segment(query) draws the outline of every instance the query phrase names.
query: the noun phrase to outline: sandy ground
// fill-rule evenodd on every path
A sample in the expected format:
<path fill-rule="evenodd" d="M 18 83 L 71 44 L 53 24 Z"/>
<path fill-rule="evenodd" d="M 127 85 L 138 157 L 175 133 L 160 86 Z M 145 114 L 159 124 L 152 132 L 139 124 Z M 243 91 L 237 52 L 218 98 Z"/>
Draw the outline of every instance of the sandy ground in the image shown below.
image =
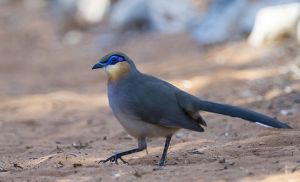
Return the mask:
<path fill-rule="evenodd" d="M 99 51 L 94 41 L 95 33 L 89 31 L 82 34 L 82 39 L 78 44 L 72 45 L 65 43 L 58 36 L 51 23 L 44 17 L 15 6 L 1 7 L 0 22 L 0 181 L 55 181 L 59 182 L 80 181 L 241 181 L 300 181 L 300 168 L 295 167 L 300 163 L 300 75 L 299 71 L 300 47 L 291 40 L 261 48 L 252 48 L 241 42 L 207 48 L 195 44 L 186 34 L 167 36 L 149 35 L 139 36 L 112 48 Z M 106 75 L 100 71 L 91 71 L 91 67 L 102 55 L 113 50 L 120 50 L 127 53 L 136 63 L 140 70 L 168 81 L 200 98 L 245 107 L 272 116 L 292 126 L 294 130 L 283 130 L 266 128 L 238 119 L 207 113 L 202 114 L 208 125 L 205 133 L 200 133 L 182 130 L 173 137 L 165 166 L 157 169 L 156 164 L 159 160 L 164 144 L 164 139 L 151 139 L 148 143 L 148 153 L 142 152 L 124 157 L 130 165 L 97 164 L 99 160 L 104 159 L 115 152 L 130 149 L 137 145 L 136 140 L 127 135 L 111 112 L 106 96 Z"/>

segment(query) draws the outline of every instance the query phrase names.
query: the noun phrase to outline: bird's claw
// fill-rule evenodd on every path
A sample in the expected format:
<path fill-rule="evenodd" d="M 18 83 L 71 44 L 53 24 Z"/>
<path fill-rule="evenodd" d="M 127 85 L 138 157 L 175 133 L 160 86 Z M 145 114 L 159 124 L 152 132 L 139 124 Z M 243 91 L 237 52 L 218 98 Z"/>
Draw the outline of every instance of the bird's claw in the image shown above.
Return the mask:
<path fill-rule="evenodd" d="M 116 165 L 120 164 L 118 163 L 118 159 L 120 159 L 123 163 L 124 164 L 128 164 L 128 162 L 127 162 L 123 159 L 122 158 L 120 154 L 121 153 L 117 153 L 108 158 L 104 160 L 101 160 L 97 163 L 105 163 L 109 161 L 111 162 L 115 162 Z"/>

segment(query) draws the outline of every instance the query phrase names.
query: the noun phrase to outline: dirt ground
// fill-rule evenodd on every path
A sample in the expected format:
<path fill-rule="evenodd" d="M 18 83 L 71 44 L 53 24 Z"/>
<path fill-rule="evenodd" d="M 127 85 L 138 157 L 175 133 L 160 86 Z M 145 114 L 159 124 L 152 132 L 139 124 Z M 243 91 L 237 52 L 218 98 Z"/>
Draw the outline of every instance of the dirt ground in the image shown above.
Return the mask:
<path fill-rule="evenodd" d="M 164 36 L 152 34 L 138 36 L 110 48 L 100 49 L 94 41 L 97 34 L 92 30 L 82 32 L 80 41 L 76 44 L 69 44 L 57 33 L 56 26 L 46 16 L 16 6 L 7 5 L 0 8 L 0 154 L 0 181 L 55 181 L 59 182 L 80 181 L 221 181 L 241 181 L 245 182 L 258 181 L 300 181 L 300 152 L 300 46 L 290 39 L 261 48 L 251 48 L 244 42 L 237 42 L 211 47 L 198 46 L 186 34 Z M 164 144 L 164 139 L 151 139 L 148 143 L 148 152 L 142 152 L 124 157 L 130 165 L 97 164 L 99 160 L 104 159 L 115 152 L 130 149 L 137 145 L 136 140 L 127 135 L 113 115 L 108 105 L 106 94 L 106 75 L 100 71 L 92 71 L 91 66 L 101 57 L 112 50 L 120 50 L 127 53 L 136 63 L 137 67 L 143 72 L 154 75 L 172 83 L 180 88 L 201 98 L 248 108 L 268 115 L 286 123 L 295 128 L 291 130 L 270 129 L 238 119 L 203 112 L 202 114 L 208 125 L 204 133 L 200 133 L 182 130 L 173 137 L 164 168 L 157 168 L 156 164 L 159 160 Z"/>

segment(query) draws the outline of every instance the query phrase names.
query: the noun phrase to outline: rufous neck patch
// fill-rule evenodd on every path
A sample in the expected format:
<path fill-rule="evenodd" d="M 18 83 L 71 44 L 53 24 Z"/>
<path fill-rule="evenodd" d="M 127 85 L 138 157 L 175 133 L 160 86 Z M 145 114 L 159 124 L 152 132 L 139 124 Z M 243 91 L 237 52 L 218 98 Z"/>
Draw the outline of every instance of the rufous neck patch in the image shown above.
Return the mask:
<path fill-rule="evenodd" d="M 108 82 L 114 82 L 119 80 L 128 76 L 130 72 L 130 67 L 129 63 L 125 62 L 120 62 L 116 64 L 112 65 L 109 65 L 105 67 L 105 70 L 108 76 Z"/>

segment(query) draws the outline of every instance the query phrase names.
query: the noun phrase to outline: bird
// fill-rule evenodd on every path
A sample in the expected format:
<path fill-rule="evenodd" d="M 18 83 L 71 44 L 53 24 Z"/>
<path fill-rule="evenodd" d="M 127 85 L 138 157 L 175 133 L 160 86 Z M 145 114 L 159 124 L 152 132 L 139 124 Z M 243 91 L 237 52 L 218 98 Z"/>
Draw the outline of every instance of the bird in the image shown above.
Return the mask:
<path fill-rule="evenodd" d="M 107 78 L 107 93 L 110 106 L 115 117 L 129 134 L 137 139 L 138 145 L 136 148 L 122 152 L 118 152 L 104 160 L 100 160 L 99 163 L 105 163 L 109 161 L 119 165 L 118 160 L 128 163 L 121 157 L 148 149 L 147 148 L 146 138 L 165 137 L 165 145 L 158 166 L 164 166 L 167 153 L 173 134 L 182 128 L 198 132 L 204 132 L 203 126 L 207 127 L 207 123 L 199 113 L 199 111 L 205 111 L 239 118 L 253 122 L 267 127 L 291 129 L 290 126 L 277 120 L 254 111 L 239 107 L 210 101 L 203 100 L 184 91 L 167 82 L 153 76 L 140 72 L 136 67 L 134 63 L 125 53 L 119 52 L 111 52 L 100 59 L 92 68 L 93 70 L 100 68 L 106 72 Z"/>

